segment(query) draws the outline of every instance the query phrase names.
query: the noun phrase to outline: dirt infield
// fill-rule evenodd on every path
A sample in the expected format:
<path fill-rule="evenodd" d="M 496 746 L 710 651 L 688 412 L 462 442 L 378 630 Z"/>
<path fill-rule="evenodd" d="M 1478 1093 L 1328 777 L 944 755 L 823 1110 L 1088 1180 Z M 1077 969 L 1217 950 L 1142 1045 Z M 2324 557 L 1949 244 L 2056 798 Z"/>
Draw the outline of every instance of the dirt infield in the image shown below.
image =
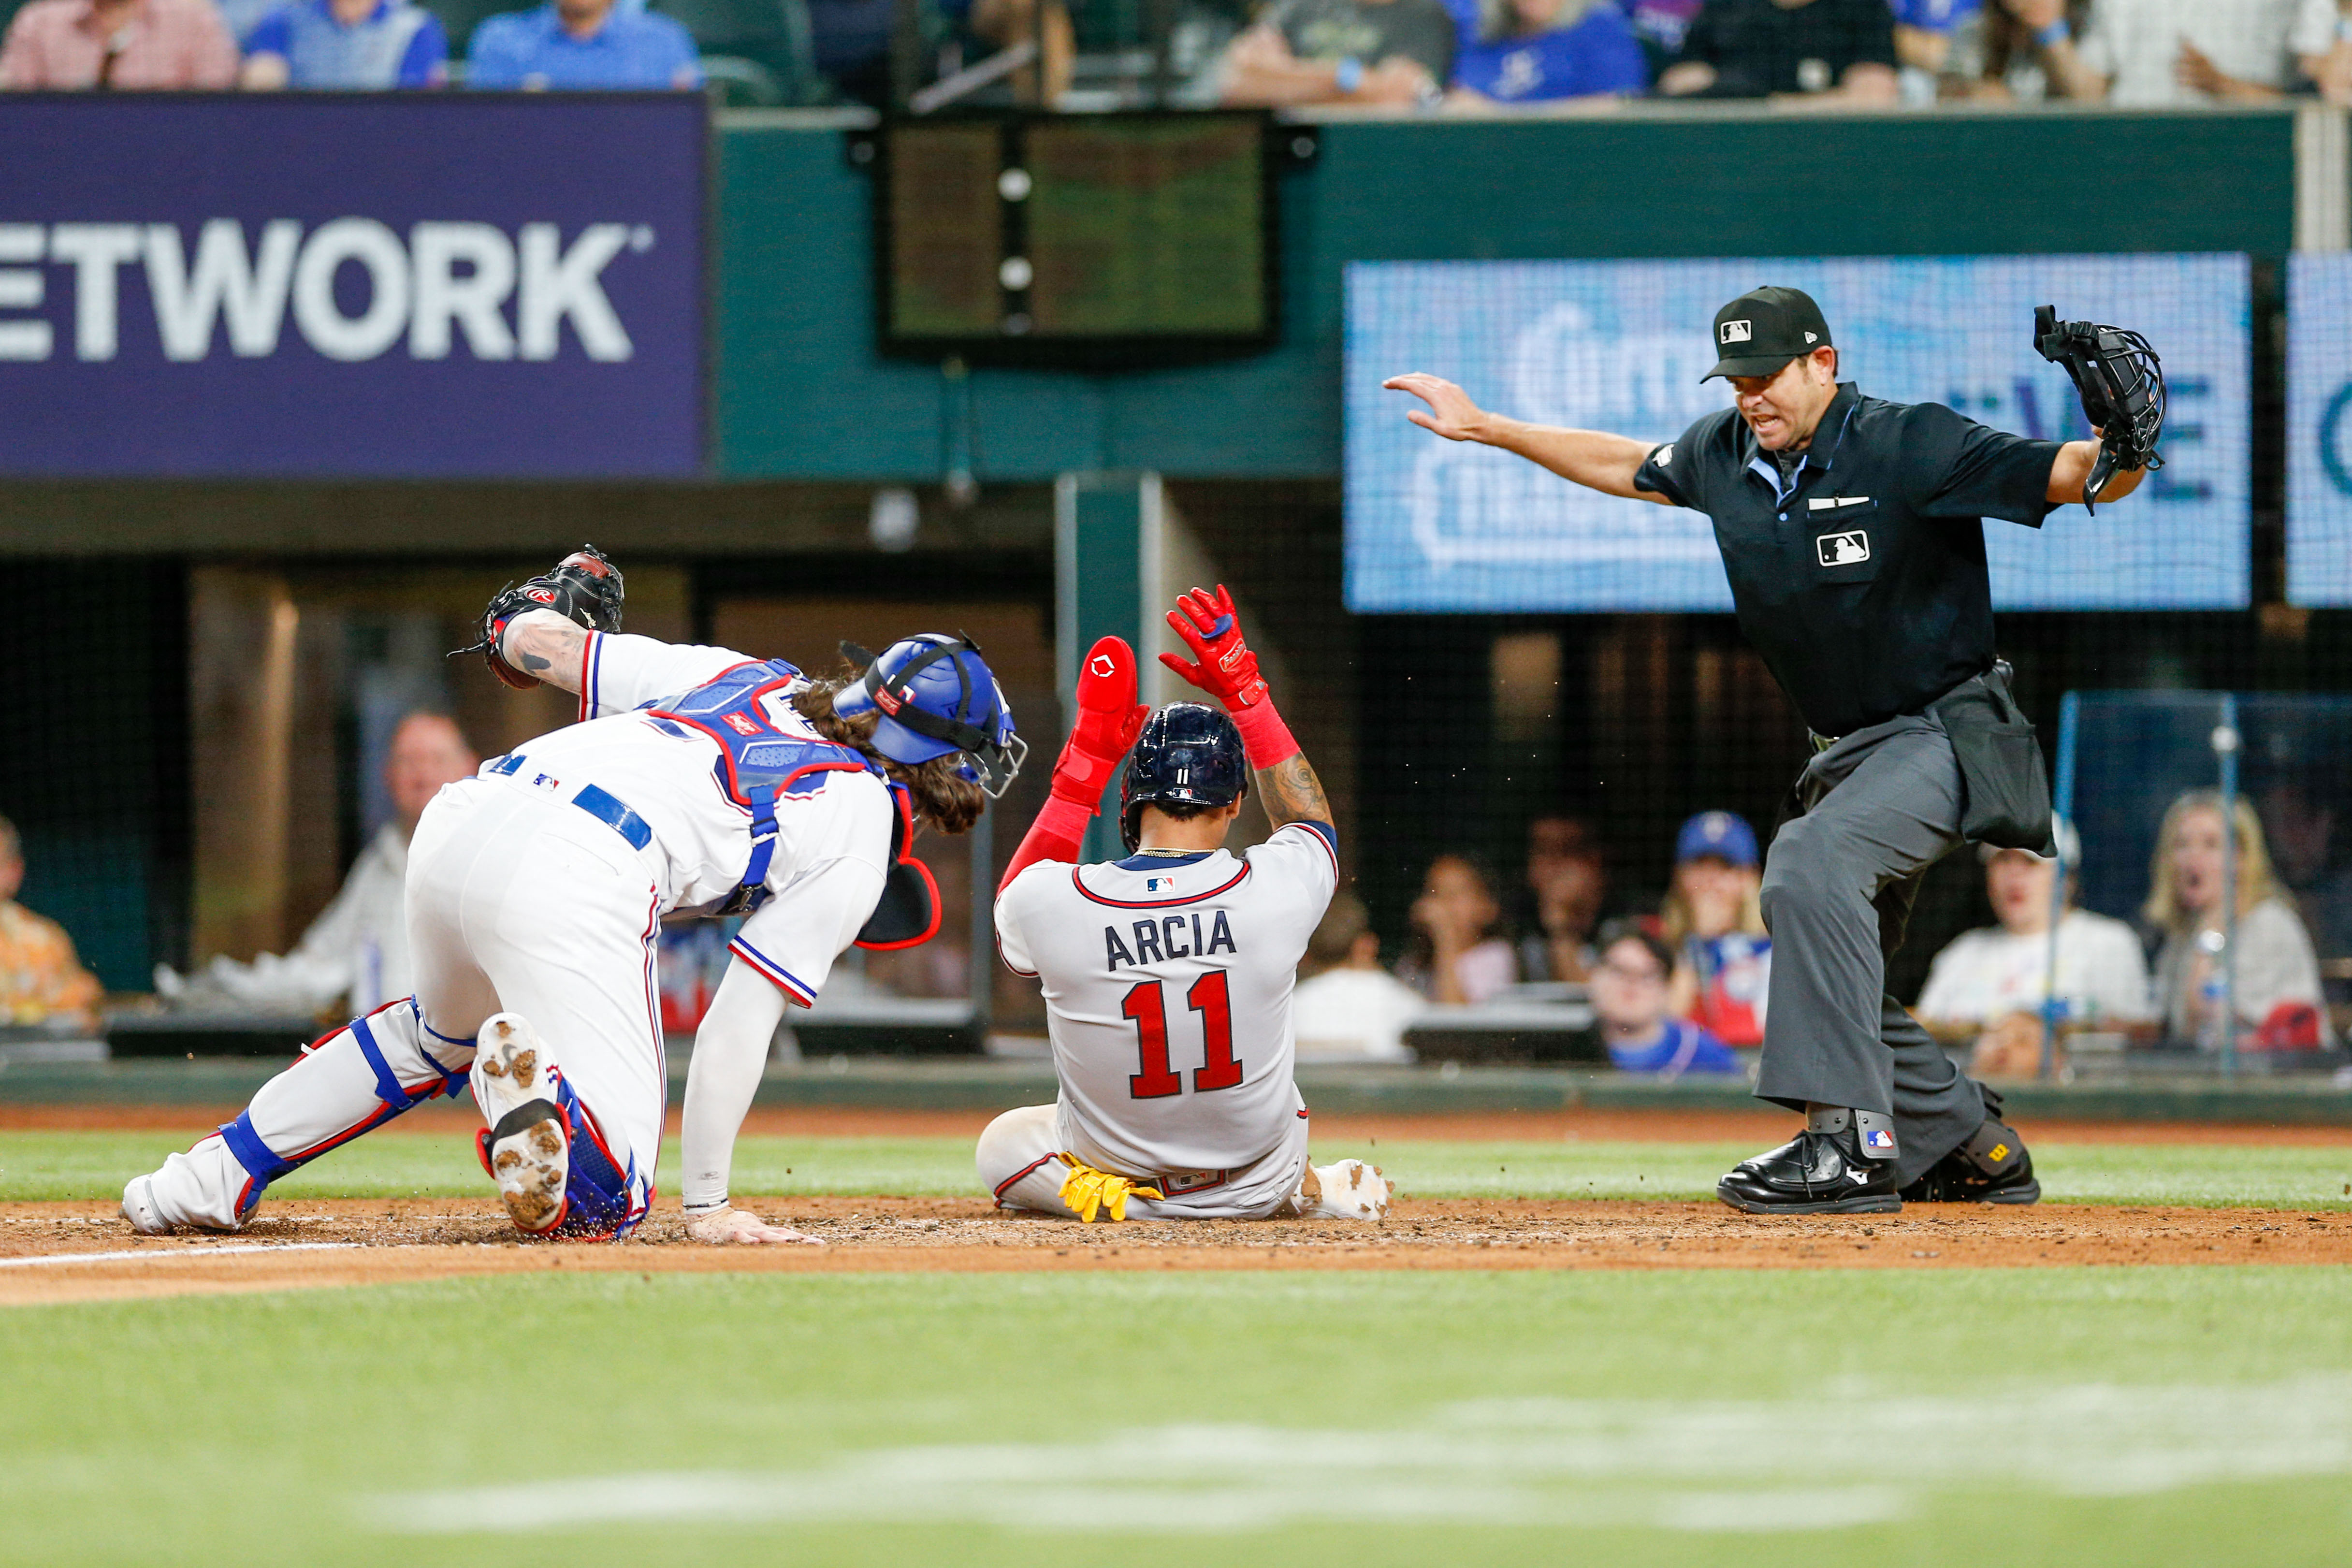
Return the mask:
<path fill-rule="evenodd" d="M 1332 1222 L 1226 1222 L 1086 1226 L 997 1214 L 982 1198 L 800 1197 L 755 1199 L 747 1206 L 824 1237 L 827 1246 L 716 1249 L 687 1243 L 675 1198 L 665 1199 L 632 1242 L 608 1247 L 522 1241 L 489 1199 L 288 1200 L 236 1237 L 142 1238 L 129 1232 L 110 1202 L 0 1203 L 0 1306 L 356 1285 L 531 1271 L 1012 1271 L 1045 1269 L 1918 1268 L 2228 1263 L 2352 1263 L 2352 1213 L 2045 1205 L 2025 1209 L 1914 1205 L 1898 1215 L 1758 1219 L 1706 1203 L 1402 1199 L 1383 1226 Z M 1790 1117 L 1761 1108 L 1753 1111 L 1580 1110 L 1453 1116 L 1332 1116 L 1315 1119 L 1318 1144 L 1375 1151 L 1382 1141 L 1770 1141 L 1786 1132 Z M 2032 1122 L 2037 1142 L 2352 1146 L 2352 1127 Z M 977 1136 L 991 1113 L 840 1108 L 755 1108 L 744 1131 L 772 1136 Z M 200 1131 L 236 1114 L 233 1107 L 0 1106 L 0 1130 Z M 478 1122 L 470 1105 L 421 1107 L 378 1135 L 465 1138 Z"/>
<path fill-rule="evenodd" d="M 1474 1200 L 1402 1202 L 1383 1226 L 1337 1221 L 1087 1226 L 998 1215 L 977 1198 L 806 1197 L 759 1200 L 751 1207 L 825 1238 L 826 1247 L 708 1248 L 685 1242 L 679 1211 L 665 1203 L 630 1243 L 614 1246 L 522 1242 L 487 1200 L 311 1200 L 289 1203 L 234 1238 L 139 1238 L 105 1203 L 0 1204 L 0 1306 L 373 1284 L 541 1270 L 669 1272 L 1010 1271 L 1035 1270 L 1783 1268 L 1907 1268 L 2352 1263 L 2352 1214 L 2052 1205 L 2022 1209 L 1914 1205 L 1900 1215 L 1758 1219 L 1703 1203 Z"/>

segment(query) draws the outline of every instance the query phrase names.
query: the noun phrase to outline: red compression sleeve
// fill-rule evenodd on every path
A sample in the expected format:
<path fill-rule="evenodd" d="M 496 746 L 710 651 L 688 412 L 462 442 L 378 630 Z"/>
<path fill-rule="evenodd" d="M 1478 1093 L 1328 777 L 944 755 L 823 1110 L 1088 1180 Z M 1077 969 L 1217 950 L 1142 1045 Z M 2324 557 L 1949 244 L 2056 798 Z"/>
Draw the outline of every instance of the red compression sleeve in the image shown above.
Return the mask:
<path fill-rule="evenodd" d="M 1252 705 L 1230 710 L 1230 715 L 1244 742 L 1247 758 L 1253 770 L 1262 771 L 1289 759 L 1302 751 L 1268 697 Z"/>
<path fill-rule="evenodd" d="M 1049 796 L 1018 847 L 999 885 L 999 894 L 1029 866 L 1044 860 L 1076 861 L 1087 826 L 1094 814 L 1087 806 L 1057 795 Z"/>

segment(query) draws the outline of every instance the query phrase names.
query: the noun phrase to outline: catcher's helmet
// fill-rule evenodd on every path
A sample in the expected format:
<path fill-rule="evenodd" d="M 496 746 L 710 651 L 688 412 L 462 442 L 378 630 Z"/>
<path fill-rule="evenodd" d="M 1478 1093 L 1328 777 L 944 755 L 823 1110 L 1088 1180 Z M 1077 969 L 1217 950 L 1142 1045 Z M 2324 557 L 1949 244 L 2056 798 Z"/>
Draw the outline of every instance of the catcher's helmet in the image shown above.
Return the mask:
<path fill-rule="evenodd" d="M 878 715 L 872 747 L 882 756 L 911 766 L 958 751 L 969 758 L 962 773 L 992 797 L 1000 796 L 1016 774 L 1028 748 L 1017 734 L 1001 687 L 984 661 L 977 645 L 962 636 L 924 634 L 895 643 L 877 658 L 850 643 L 842 644 L 844 655 L 868 667 L 860 678 L 834 695 L 835 711 L 845 716 Z"/>
<path fill-rule="evenodd" d="M 1122 841 L 1130 853 L 1139 847 L 1140 811 L 1145 804 L 1172 804 L 1217 807 L 1229 805 L 1245 795 L 1249 772 L 1243 742 L 1232 720 L 1220 710 L 1187 701 L 1165 706 L 1148 718 L 1133 747 L 1121 784 L 1119 825 Z"/>

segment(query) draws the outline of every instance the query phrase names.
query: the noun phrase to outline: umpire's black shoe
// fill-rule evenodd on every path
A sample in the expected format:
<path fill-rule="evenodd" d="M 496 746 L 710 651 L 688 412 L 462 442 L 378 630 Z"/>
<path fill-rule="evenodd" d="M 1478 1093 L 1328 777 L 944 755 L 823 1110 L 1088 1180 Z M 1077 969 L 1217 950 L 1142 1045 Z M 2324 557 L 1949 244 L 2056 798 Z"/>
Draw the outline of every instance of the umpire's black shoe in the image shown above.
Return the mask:
<path fill-rule="evenodd" d="M 1752 1214 L 1878 1213 L 1900 1211 L 1902 1205 L 1894 1179 L 1894 1163 L 1864 1159 L 1857 1132 L 1850 1127 L 1835 1133 L 1806 1130 L 1784 1146 L 1743 1162 L 1717 1183 L 1717 1196 L 1727 1205 Z"/>
<path fill-rule="evenodd" d="M 2042 1195 L 2029 1153 L 2016 1132 L 1990 1115 L 1980 1128 L 1966 1143 L 1944 1156 L 1900 1193 L 1905 1202 L 1968 1203 L 2031 1205 Z"/>

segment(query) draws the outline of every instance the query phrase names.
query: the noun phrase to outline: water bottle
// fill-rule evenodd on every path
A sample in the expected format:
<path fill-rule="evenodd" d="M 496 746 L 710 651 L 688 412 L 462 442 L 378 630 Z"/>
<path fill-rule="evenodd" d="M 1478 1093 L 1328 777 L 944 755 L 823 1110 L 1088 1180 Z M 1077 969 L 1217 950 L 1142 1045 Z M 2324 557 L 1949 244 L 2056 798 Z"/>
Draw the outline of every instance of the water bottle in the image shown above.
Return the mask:
<path fill-rule="evenodd" d="M 2197 943 L 2207 958 L 2205 974 L 2198 988 L 2200 1008 L 2197 1044 L 2200 1050 L 2219 1054 L 2224 1047 L 2231 1020 L 2228 1017 L 2226 977 L 2223 956 L 2226 937 L 2220 931 L 2208 931 L 2200 934 Z"/>

